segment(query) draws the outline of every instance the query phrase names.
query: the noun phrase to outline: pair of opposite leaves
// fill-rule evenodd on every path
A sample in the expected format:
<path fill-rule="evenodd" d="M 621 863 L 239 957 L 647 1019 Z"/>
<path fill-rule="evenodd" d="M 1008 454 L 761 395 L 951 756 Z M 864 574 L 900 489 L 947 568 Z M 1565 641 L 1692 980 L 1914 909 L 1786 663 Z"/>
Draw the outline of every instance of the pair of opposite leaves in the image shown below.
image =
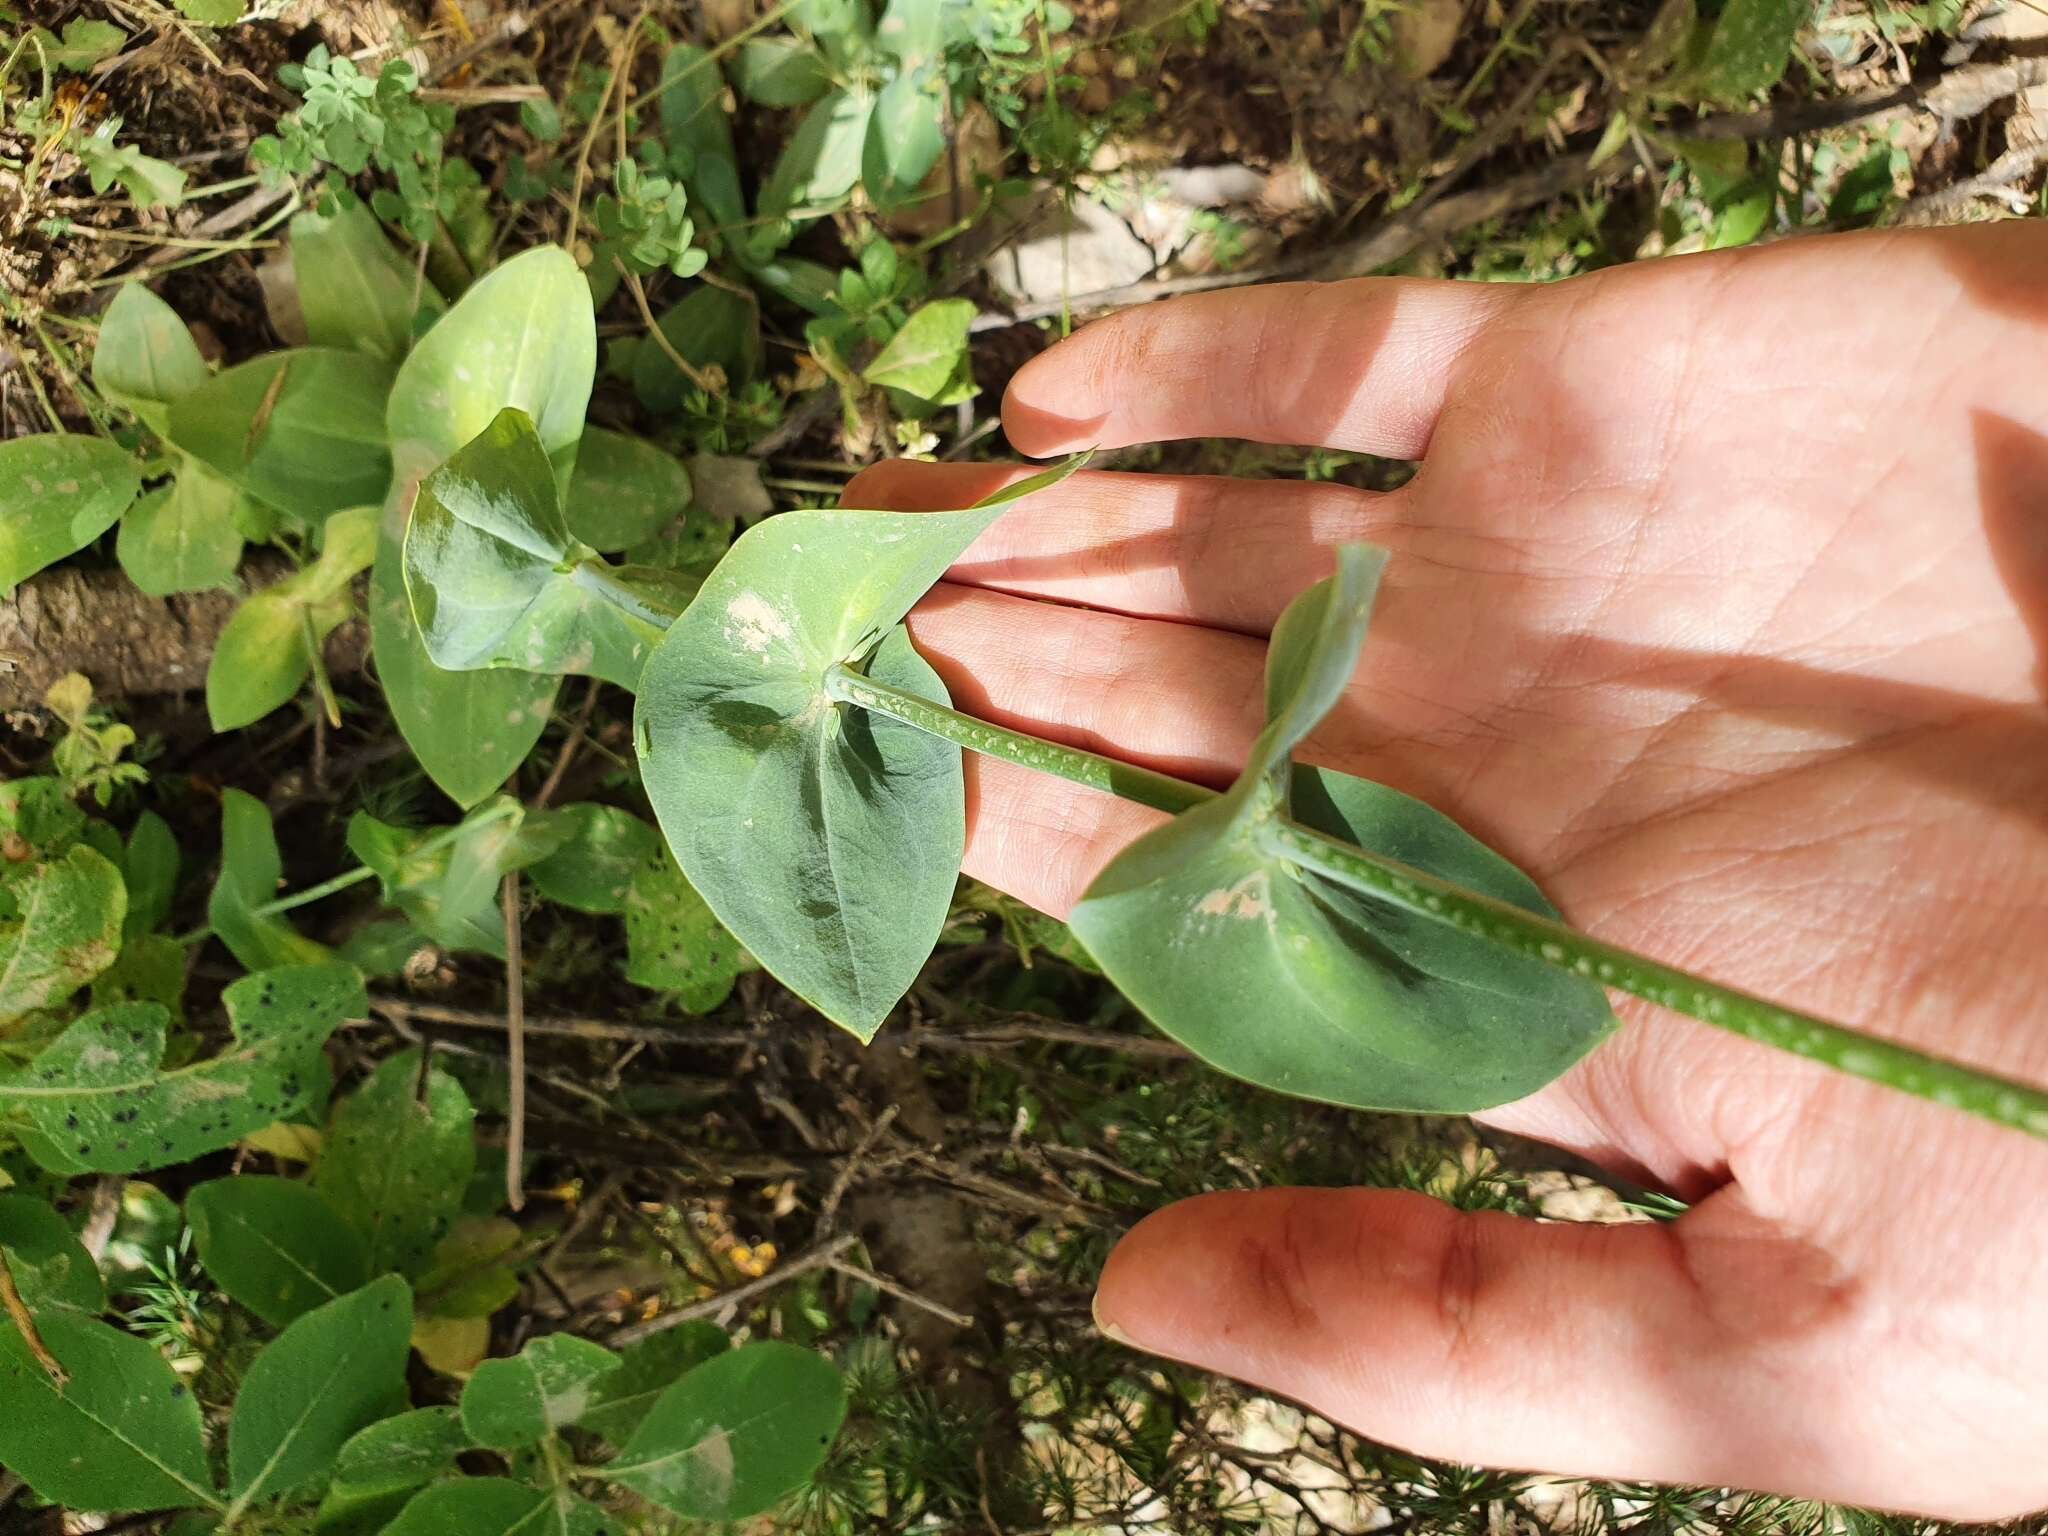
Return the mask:
<path fill-rule="evenodd" d="M 531 425 L 510 412 L 424 486 L 405 556 L 428 649 L 443 666 L 507 650 L 573 607 L 579 646 L 602 624 L 626 639 L 640 694 L 636 734 L 646 788 L 679 864 L 720 920 L 784 983 L 863 1040 L 871 1038 L 927 959 L 947 918 L 965 841 L 961 750 L 949 742 L 833 698 L 826 674 L 846 662 L 877 683 L 944 705 L 945 685 L 913 648 L 901 618 L 1008 504 L 1073 472 L 1073 460 L 957 513 L 797 510 L 745 534 L 642 661 L 648 621 L 586 601 L 601 583 L 635 579 L 566 541 Z M 1497 1105 L 1550 1082 L 1613 1027 L 1597 986 L 1306 872 L 1267 847 L 1260 833 L 1280 817 L 1545 916 L 1556 915 L 1530 880 L 1430 807 L 1378 784 L 1293 762 L 1294 750 L 1340 697 L 1362 644 L 1384 555 L 1359 545 L 1339 551 L 1337 576 L 1304 593 L 1283 615 L 1269 646 L 1266 727 L 1236 785 L 1132 845 L 1096 878 L 1070 922 L 1105 972 L 1159 1027 L 1225 1072 L 1281 1091 L 1360 1107 L 1449 1112 Z"/>

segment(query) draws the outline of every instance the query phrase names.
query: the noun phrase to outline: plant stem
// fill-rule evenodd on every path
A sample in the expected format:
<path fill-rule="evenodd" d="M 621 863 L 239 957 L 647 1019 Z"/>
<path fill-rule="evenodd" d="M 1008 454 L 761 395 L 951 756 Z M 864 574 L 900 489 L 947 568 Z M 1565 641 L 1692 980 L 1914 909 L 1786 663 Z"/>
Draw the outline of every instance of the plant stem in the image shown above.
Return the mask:
<path fill-rule="evenodd" d="M 1463 931 L 1533 960 L 1624 992 L 1750 1040 L 1823 1063 L 1842 1072 L 2048 1140 L 2048 1092 L 1786 1008 L 1596 939 L 1560 923 L 1278 817 L 1262 825 L 1261 844 L 1272 855 L 1411 914 Z M 824 679 L 830 697 L 879 713 L 965 748 L 1176 814 L 1215 797 L 1212 790 L 1114 760 L 1002 728 L 873 681 L 840 663 Z"/>
<path fill-rule="evenodd" d="M 268 902 L 251 910 L 250 917 L 274 916 L 321 900 L 375 877 L 376 872 L 368 866 L 359 866 L 326 881 Z M 503 819 L 521 809 L 516 802 L 510 802 L 478 816 L 445 828 L 422 841 L 408 856 L 417 857 L 437 852 L 468 831 Z M 201 942 L 213 934 L 212 927 L 206 927 L 178 937 L 175 942 L 185 945 Z"/>
<path fill-rule="evenodd" d="M 975 752 L 1067 779 L 1170 814 L 1177 814 L 1215 797 L 1212 790 L 1136 766 L 998 727 L 860 675 L 842 663 L 828 670 L 825 681 L 828 696 L 890 717 Z"/>
<path fill-rule="evenodd" d="M 601 559 L 586 559 L 576 564 L 570 574 L 573 584 L 612 604 L 630 617 L 659 631 L 666 631 L 680 615 L 680 610 L 667 604 L 658 590 L 636 584 L 621 577 L 618 568 Z"/>

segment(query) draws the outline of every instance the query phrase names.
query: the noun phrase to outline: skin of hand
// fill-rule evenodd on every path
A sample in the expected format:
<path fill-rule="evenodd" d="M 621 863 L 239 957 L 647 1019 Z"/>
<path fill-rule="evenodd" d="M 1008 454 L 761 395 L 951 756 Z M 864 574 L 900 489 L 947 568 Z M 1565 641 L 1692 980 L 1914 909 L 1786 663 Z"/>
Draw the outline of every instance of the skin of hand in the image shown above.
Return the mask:
<path fill-rule="evenodd" d="M 1218 786 L 1230 781 L 1259 725 L 1264 636 L 1288 600 L 1332 569 L 1334 544 L 1365 539 L 1392 551 L 1360 671 L 1304 756 L 1417 794 L 1528 869 L 1575 926 L 1672 963 L 2022 1080 L 2048 1083 L 2048 227 L 2013 225 L 1824 239 L 1640 264 L 1540 288 L 1394 279 L 1268 287 L 1165 301 L 1089 325 L 1024 368 L 1005 397 L 1005 430 L 1026 455 L 1210 436 L 1418 458 L 1414 479 L 1385 496 L 1320 483 L 1085 472 L 1011 510 L 911 616 L 912 637 L 970 713 Z M 2048 1145 L 1621 999 L 1622 1030 L 1550 1088 L 1483 1116 L 1694 1202 L 1677 1222 L 1590 1227 L 1457 1212 L 1412 1192 L 1272 1189 L 1197 1197 L 1141 1221 L 1105 1266 L 1096 1317 L 1118 1339 L 1294 1398 L 1370 1437 L 1436 1457 L 1570 1474 L 1731 1485 L 1959 1518 L 2007 1517 L 2048 1503 Z M 967 872 L 1057 915 L 1156 813 L 970 755 Z M 965 505 L 1023 470 L 894 462 L 860 475 L 846 503 L 921 511 Z"/>

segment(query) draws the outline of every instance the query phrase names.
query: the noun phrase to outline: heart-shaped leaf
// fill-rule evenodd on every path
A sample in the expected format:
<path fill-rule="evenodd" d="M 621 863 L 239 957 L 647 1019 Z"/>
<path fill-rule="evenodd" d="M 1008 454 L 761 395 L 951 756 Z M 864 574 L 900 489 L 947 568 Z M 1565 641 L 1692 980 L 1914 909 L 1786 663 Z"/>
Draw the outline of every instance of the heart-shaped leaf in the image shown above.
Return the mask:
<path fill-rule="evenodd" d="M 724 925 L 779 979 L 848 1030 L 868 1040 L 914 979 L 946 920 L 966 832 L 960 749 L 894 721 L 835 703 L 826 690 L 826 672 L 842 661 L 861 665 L 877 680 L 944 703 L 944 685 L 913 649 L 900 619 L 1009 503 L 1072 472 L 1071 462 L 1011 487 L 973 510 L 926 514 L 841 510 L 790 512 L 765 521 L 741 537 L 649 659 L 641 685 L 635 728 L 646 788 L 682 871 Z"/>
<path fill-rule="evenodd" d="M 529 418 L 508 407 L 483 433 L 423 479 L 405 537 L 403 555 L 406 586 L 429 659 L 448 672 L 506 666 L 536 673 L 578 673 L 634 688 L 647 655 L 695 591 L 695 583 L 678 573 L 612 565 L 570 535 L 560 509 L 551 465 Z"/>
<path fill-rule="evenodd" d="M 106 438 L 79 434 L 51 433 L 17 437 L 0 443 L 0 594 L 60 559 L 87 546 L 113 525 L 135 500 L 141 485 L 140 467 L 131 455 Z"/>
<path fill-rule="evenodd" d="M 1105 972 L 1160 1028 L 1224 1072 L 1290 1094 L 1363 1108 L 1462 1113 L 1519 1098 L 1550 1081 L 1601 1039 L 1614 1023 L 1600 988 L 1446 926 L 1428 923 L 1302 870 L 1261 845 L 1260 825 L 1287 814 L 1322 832 L 1545 915 L 1554 913 L 1529 879 L 1428 806 L 1380 785 L 1291 763 L 1291 752 L 1340 697 L 1356 661 L 1383 555 L 1357 546 L 1340 552 L 1338 575 L 1298 598 L 1276 628 L 1268 655 L 1267 725 L 1233 789 L 1132 844 L 1102 871 L 1069 921 Z"/>

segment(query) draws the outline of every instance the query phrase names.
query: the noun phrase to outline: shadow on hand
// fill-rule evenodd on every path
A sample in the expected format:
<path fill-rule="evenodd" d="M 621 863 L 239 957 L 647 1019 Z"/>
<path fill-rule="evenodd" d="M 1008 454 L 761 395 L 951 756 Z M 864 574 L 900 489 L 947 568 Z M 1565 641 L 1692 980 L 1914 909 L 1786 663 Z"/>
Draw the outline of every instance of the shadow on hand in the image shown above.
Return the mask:
<path fill-rule="evenodd" d="M 1988 545 L 2021 619 L 2033 637 L 2037 653 L 2036 679 L 2048 704 L 2048 438 L 2001 416 L 1981 410 L 1972 413 L 1981 506 Z M 2034 286 L 2048 305 L 2048 264 Z"/>

